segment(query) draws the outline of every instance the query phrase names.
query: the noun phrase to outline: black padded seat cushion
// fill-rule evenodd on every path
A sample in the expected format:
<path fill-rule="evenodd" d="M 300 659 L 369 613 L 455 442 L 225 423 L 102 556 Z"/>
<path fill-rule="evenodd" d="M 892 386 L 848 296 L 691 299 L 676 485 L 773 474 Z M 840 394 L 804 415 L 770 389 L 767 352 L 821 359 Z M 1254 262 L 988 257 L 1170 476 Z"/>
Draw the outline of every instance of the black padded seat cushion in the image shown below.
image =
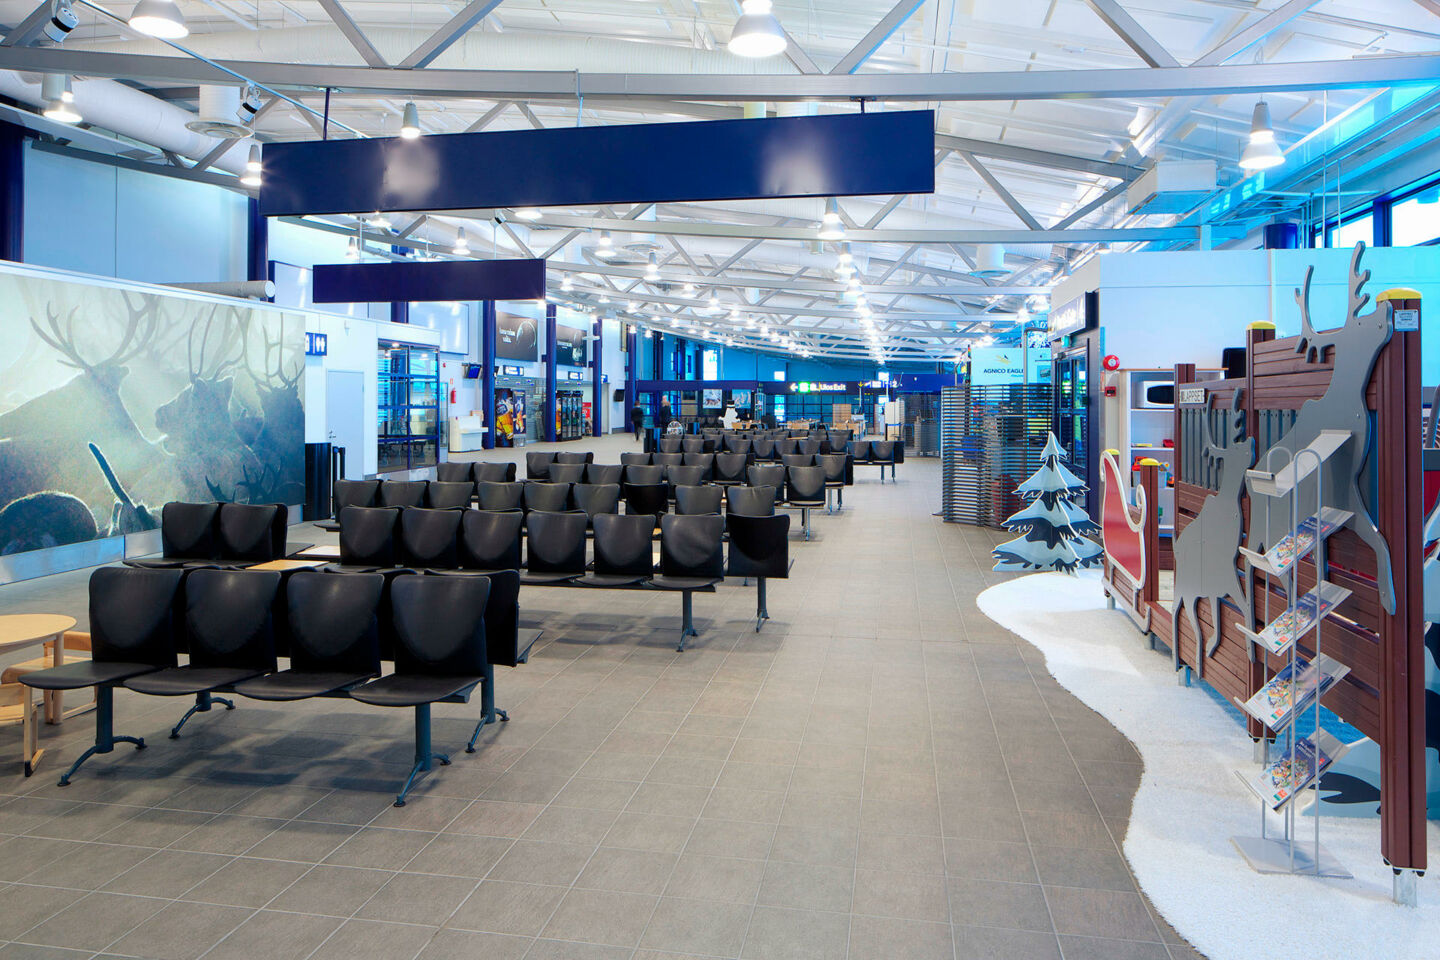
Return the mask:
<path fill-rule="evenodd" d="M 416 706 L 431 703 L 464 693 L 483 681 L 483 676 L 424 675 L 407 673 L 389 675 L 354 689 L 350 694 L 352 699 L 369 705 L 396 707 Z"/>
<path fill-rule="evenodd" d="M 235 685 L 235 692 L 253 699 L 268 701 L 290 701 L 320 696 L 360 684 L 373 679 L 375 674 L 356 675 L 346 673 L 287 670 L 244 681 Z"/>
<path fill-rule="evenodd" d="M 683 577 L 669 577 L 662 575 L 657 575 L 648 581 L 651 586 L 658 589 L 678 591 L 703 589 L 720 583 L 723 578 Z"/>
<path fill-rule="evenodd" d="M 72 663 L 24 675 L 19 679 L 29 687 L 46 690 L 70 690 L 105 684 L 112 684 L 155 671 L 160 668 L 148 664 L 119 662 L 99 662 L 87 660 Z"/>
<path fill-rule="evenodd" d="M 520 579 L 521 585 L 547 585 L 561 583 L 575 579 L 579 574 L 565 573 L 531 573 L 521 570 Z"/>
<path fill-rule="evenodd" d="M 642 575 L 610 574 L 595 574 L 591 573 L 572 582 L 578 586 L 601 588 L 617 588 L 635 585 L 649 581 L 649 577 Z"/>
<path fill-rule="evenodd" d="M 192 667 L 187 665 L 159 670 L 132 678 L 124 683 L 127 688 L 139 693 L 158 696 L 184 696 L 208 692 L 259 676 L 261 672 L 254 669 L 241 667 Z"/>

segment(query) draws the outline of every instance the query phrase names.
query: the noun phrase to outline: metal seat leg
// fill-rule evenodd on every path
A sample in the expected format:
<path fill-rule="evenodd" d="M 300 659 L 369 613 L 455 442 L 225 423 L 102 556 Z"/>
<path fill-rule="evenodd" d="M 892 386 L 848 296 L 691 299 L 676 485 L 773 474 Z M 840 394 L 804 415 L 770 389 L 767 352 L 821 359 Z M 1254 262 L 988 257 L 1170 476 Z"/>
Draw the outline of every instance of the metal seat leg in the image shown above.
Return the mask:
<path fill-rule="evenodd" d="M 693 618 L 692 591 L 687 590 L 682 592 L 682 631 L 680 640 L 676 652 L 681 652 L 685 651 L 687 637 L 693 636 L 698 637 L 698 633 L 693 627 Z"/>
<path fill-rule="evenodd" d="M 427 703 L 415 706 L 415 762 L 393 806 L 402 807 L 406 805 L 406 799 L 418 775 L 431 769 L 434 761 L 438 760 L 441 765 L 449 765 L 451 761 L 447 755 L 433 753 L 431 739 L 431 705 Z"/>
<path fill-rule="evenodd" d="M 211 711 L 214 705 L 218 703 L 225 706 L 227 710 L 235 709 L 233 701 L 222 697 L 214 696 L 208 692 L 196 694 L 196 703 L 185 713 L 177 724 L 172 729 L 169 735 L 169 739 L 178 739 L 180 731 L 194 714 Z"/>
<path fill-rule="evenodd" d="M 509 719 L 507 712 L 495 706 L 495 670 L 493 664 L 487 663 L 483 674 L 484 679 L 481 686 L 481 697 L 482 715 L 474 730 L 466 749 L 466 753 L 474 753 L 477 740 L 484 726 L 498 721 L 507 723 Z"/>
<path fill-rule="evenodd" d="M 755 632 L 759 633 L 762 627 L 763 621 L 770 619 L 768 612 L 766 600 L 766 578 L 761 577 L 757 579 L 757 604 L 756 625 Z"/>
<path fill-rule="evenodd" d="M 113 731 L 113 687 L 107 686 L 96 687 L 95 709 L 96 715 L 96 728 L 95 743 L 77 758 L 58 781 L 58 786 L 68 786 L 71 778 L 85 761 L 97 754 L 106 754 L 113 751 L 117 743 L 133 743 L 137 750 L 144 749 L 146 745 L 143 738 L 115 735 Z"/>

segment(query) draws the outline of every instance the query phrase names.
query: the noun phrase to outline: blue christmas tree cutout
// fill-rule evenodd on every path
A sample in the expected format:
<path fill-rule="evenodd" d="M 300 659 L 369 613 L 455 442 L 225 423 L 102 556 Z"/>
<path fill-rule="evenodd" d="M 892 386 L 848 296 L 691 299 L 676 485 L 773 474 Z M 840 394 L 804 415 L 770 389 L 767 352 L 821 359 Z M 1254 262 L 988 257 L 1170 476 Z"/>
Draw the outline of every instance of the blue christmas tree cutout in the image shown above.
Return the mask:
<path fill-rule="evenodd" d="M 1072 500 L 1086 490 L 1086 485 L 1063 465 L 1063 452 L 1052 432 L 1042 453 L 1042 465 L 1030 478 L 1016 488 L 1015 493 L 1027 502 L 1026 506 L 1005 520 L 1003 528 L 1021 535 L 993 549 L 996 571 L 1062 571 L 1068 573 L 1100 563 L 1103 553 L 1102 547 L 1084 536 L 1100 529 Z"/>

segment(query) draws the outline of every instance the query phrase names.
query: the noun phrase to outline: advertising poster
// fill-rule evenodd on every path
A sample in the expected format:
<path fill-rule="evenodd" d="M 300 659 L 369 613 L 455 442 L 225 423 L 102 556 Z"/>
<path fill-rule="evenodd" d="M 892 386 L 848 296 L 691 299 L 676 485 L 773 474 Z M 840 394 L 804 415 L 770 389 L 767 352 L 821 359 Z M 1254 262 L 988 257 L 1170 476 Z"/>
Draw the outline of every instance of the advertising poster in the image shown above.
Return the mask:
<path fill-rule="evenodd" d="M 495 424 L 497 445 L 514 446 L 515 436 L 525 437 L 525 395 L 523 391 L 506 388 L 495 388 Z"/>
<path fill-rule="evenodd" d="M 707 388 L 702 391 L 703 395 L 702 404 L 705 409 L 717 409 L 721 406 L 723 393 L 722 389 L 713 389 Z"/>
<path fill-rule="evenodd" d="M 539 309 L 533 305 L 516 303 L 512 304 L 496 304 L 496 329 L 497 333 L 496 354 L 498 358 L 526 361 L 534 361 L 538 359 L 540 323 Z"/>
<path fill-rule="evenodd" d="M 1027 351 L 1020 346 L 1001 348 L 973 348 L 970 353 L 970 382 L 977 386 L 996 385 L 1015 385 L 1027 383 L 1047 383 L 1050 379 L 1050 355 L 1048 351 L 1032 349 L 1028 350 L 1029 376 L 1027 381 L 1025 363 Z"/>
<path fill-rule="evenodd" d="M 587 361 L 587 335 L 584 330 L 565 326 L 557 326 L 557 363 L 561 365 L 574 366 L 584 366 Z"/>

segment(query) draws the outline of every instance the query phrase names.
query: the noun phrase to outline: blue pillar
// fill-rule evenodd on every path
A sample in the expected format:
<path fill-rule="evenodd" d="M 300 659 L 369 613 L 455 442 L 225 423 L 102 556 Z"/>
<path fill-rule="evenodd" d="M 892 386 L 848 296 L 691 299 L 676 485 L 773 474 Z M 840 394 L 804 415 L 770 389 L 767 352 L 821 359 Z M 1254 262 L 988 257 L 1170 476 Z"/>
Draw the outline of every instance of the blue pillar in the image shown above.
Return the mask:
<path fill-rule="evenodd" d="M 640 346 L 638 334 L 632 326 L 625 332 L 627 355 L 625 386 L 625 406 L 624 415 L 627 432 L 634 432 L 634 426 L 630 418 L 631 412 L 638 400 L 638 370 L 641 359 L 639 353 Z"/>
<path fill-rule="evenodd" d="M 603 320 L 598 318 L 593 322 L 594 348 L 591 362 L 592 374 L 592 436 L 597 437 L 603 436 L 603 420 L 606 407 L 606 391 L 602 379 L 603 339 Z M 628 409 L 625 415 L 628 417 Z"/>
<path fill-rule="evenodd" d="M 0 124 L 0 259 L 21 262 L 23 258 L 24 187 L 24 129 L 17 125 L 5 122 Z"/>
<path fill-rule="evenodd" d="M 409 302 L 401 301 L 391 301 L 390 318 L 391 322 L 409 324 Z M 392 253 L 401 256 L 408 256 L 411 252 L 409 248 L 405 247 L 392 245 Z"/>
<path fill-rule="evenodd" d="M 545 416 L 545 439 L 550 442 L 555 442 L 558 438 L 556 419 L 558 411 L 557 399 L 557 318 L 555 305 L 547 303 L 545 321 L 545 387 L 546 391 Z"/>
<path fill-rule="evenodd" d="M 259 213 L 258 199 L 251 196 L 248 200 L 247 263 L 247 281 L 263 281 L 271 279 L 270 275 L 268 251 L 268 219 Z"/>
<path fill-rule="evenodd" d="M 495 445 L 495 403 L 496 317 L 494 301 L 482 301 L 481 306 L 481 317 L 480 326 L 481 348 L 480 406 L 485 427 L 482 442 L 482 449 L 493 449 Z"/>

